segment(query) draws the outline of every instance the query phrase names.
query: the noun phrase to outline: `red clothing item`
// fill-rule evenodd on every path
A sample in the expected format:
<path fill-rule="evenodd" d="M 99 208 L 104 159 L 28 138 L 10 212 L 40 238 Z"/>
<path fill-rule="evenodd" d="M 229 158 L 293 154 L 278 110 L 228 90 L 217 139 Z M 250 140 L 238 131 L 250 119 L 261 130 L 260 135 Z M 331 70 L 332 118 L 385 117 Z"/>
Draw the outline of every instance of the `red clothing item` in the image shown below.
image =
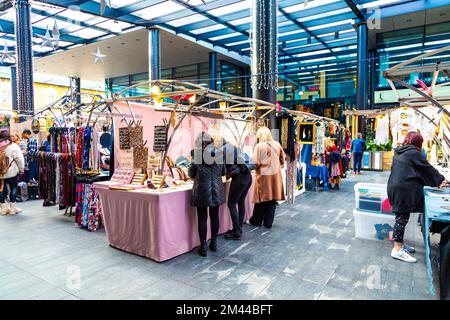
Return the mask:
<path fill-rule="evenodd" d="M 331 164 L 331 162 L 329 158 L 329 153 L 334 152 L 339 152 L 339 149 L 334 145 L 327 148 L 326 153 L 327 151 L 326 157 L 326 161 Z M 344 175 L 344 171 L 343 167 L 342 160 L 339 160 L 339 165 L 341 177 L 342 176 Z"/>

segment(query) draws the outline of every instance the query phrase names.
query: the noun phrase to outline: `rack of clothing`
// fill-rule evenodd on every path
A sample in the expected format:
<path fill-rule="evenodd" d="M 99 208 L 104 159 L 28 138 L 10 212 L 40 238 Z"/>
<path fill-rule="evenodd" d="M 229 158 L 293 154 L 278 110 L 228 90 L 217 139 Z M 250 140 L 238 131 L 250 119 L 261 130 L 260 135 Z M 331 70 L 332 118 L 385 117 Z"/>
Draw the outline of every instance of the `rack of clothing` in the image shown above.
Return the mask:
<path fill-rule="evenodd" d="M 59 205 L 59 210 L 66 209 L 71 208 L 74 204 L 74 194 L 73 190 L 74 180 L 73 181 L 74 173 L 73 159 L 70 153 L 65 153 L 43 152 L 38 152 L 39 166 L 39 190 L 41 197 L 44 201 L 43 206 L 50 206 Z"/>

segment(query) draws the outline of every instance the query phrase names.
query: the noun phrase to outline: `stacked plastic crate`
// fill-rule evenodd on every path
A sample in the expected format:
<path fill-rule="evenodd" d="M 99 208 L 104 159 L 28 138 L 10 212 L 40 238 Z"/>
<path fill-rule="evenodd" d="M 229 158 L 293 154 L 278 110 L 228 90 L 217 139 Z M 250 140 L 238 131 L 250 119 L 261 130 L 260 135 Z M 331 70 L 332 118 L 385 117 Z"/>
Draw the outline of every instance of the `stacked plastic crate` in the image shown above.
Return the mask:
<path fill-rule="evenodd" d="M 354 186 L 356 206 L 354 211 L 355 223 L 355 234 L 356 238 L 375 240 L 392 240 L 393 229 L 395 221 L 395 217 L 392 212 L 392 208 L 389 202 L 387 194 L 387 185 L 383 184 L 363 183 L 359 183 Z"/>

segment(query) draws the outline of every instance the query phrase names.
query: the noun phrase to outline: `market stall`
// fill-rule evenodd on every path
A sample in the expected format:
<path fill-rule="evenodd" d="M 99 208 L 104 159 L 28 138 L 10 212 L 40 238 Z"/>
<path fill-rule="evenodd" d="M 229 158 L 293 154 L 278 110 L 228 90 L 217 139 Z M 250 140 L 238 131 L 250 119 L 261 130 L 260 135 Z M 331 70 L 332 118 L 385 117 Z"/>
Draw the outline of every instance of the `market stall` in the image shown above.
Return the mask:
<path fill-rule="evenodd" d="M 197 232 L 197 219 L 196 210 L 190 204 L 192 183 L 187 176 L 187 167 L 190 161 L 195 139 L 202 132 L 209 131 L 244 149 L 251 149 L 256 140 L 252 134 L 258 125 L 258 121 L 264 121 L 265 116 L 256 112 L 263 110 L 274 110 L 274 106 L 266 102 L 216 92 L 197 85 L 177 81 L 161 80 L 146 83 L 150 89 L 150 94 L 145 96 L 124 96 L 124 92 L 130 92 L 128 88 L 113 98 L 110 105 L 128 117 L 114 119 L 114 145 L 115 171 L 110 181 L 94 183 L 94 189 L 98 192 L 107 236 L 109 244 L 120 249 L 147 257 L 157 261 L 164 261 L 191 250 L 199 244 Z M 233 227 L 226 203 L 220 207 L 220 233 L 227 231 Z M 246 220 L 251 216 L 253 207 L 251 202 L 253 186 L 248 193 L 246 200 Z M 226 196 L 230 184 L 224 180 Z"/>
<path fill-rule="evenodd" d="M 92 182 L 109 180 L 110 174 L 109 160 L 111 152 L 111 130 L 113 111 L 105 100 L 100 96 L 92 94 L 78 93 L 72 93 L 63 96 L 36 113 L 32 115 L 14 114 L 10 130 L 20 132 L 24 129 L 31 129 L 37 140 L 38 150 L 35 154 L 27 154 L 27 158 L 32 157 L 36 159 L 39 168 L 38 181 L 32 181 L 20 182 L 37 189 L 44 206 L 54 206 L 59 210 L 65 210 L 64 215 L 75 216 L 76 224 L 93 232 L 102 227 L 101 210 L 96 200 L 97 196 L 92 189 Z"/>
<path fill-rule="evenodd" d="M 329 168 L 326 156 L 326 148 L 325 143 L 326 139 L 333 142 L 338 147 L 342 147 L 344 144 L 345 130 L 338 120 L 319 116 L 305 112 L 291 110 L 287 111 L 293 116 L 295 129 L 296 142 L 299 146 L 301 157 L 300 157 L 302 165 L 304 168 L 304 186 L 308 181 L 308 190 L 318 190 L 319 187 L 329 191 Z M 348 157 L 345 153 L 341 157 Z M 340 149 L 345 150 L 345 147 Z"/>
<path fill-rule="evenodd" d="M 396 65 L 384 71 L 383 75 L 388 81 L 401 104 L 410 108 L 422 117 L 422 121 L 416 119 L 406 124 L 417 128 L 422 134 L 428 149 L 426 154 L 431 163 L 449 180 L 448 169 L 450 155 L 450 97 L 438 93 L 440 87 L 450 86 L 450 66 L 448 62 L 438 60 L 434 63 L 417 66 L 416 62 L 424 61 L 433 56 L 438 59 L 437 55 L 450 50 L 450 45 L 436 50 L 430 51 Z M 430 290 L 434 295 L 432 256 L 433 252 L 430 239 L 430 233 L 440 233 L 438 266 L 441 299 L 449 299 L 450 291 L 450 270 L 449 266 L 450 256 L 450 213 L 448 189 L 437 189 L 425 187 L 424 192 L 425 196 L 425 211 L 422 217 L 422 224 L 425 247 L 425 254 Z M 433 75 L 430 88 L 422 80 L 416 80 L 418 87 L 404 81 L 404 77 L 413 74 L 428 74 Z M 413 94 L 401 96 L 397 90 L 394 83 L 411 90 Z M 404 115 L 406 109 L 402 108 L 400 121 L 404 122 L 410 118 Z M 437 84 L 440 75 L 441 83 Z"/>

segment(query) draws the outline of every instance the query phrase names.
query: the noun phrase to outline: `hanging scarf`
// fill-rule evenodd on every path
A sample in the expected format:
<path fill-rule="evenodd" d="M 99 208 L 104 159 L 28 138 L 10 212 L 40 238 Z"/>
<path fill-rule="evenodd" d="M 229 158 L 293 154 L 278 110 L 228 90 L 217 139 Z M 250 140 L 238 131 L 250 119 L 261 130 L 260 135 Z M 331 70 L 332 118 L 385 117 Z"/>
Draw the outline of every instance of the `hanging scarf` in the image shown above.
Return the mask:
<path fill-rule="evenodd" d="M 89 155 L 91 147 L 91 139 L 92 129 L 91 127 L 87 127 L 86 129 L 85 127 L 84 138 L 84 143 L 83 158 L 83 162 L 82 166 L 83 170 L 88 170 L 89 168 Z"/>

